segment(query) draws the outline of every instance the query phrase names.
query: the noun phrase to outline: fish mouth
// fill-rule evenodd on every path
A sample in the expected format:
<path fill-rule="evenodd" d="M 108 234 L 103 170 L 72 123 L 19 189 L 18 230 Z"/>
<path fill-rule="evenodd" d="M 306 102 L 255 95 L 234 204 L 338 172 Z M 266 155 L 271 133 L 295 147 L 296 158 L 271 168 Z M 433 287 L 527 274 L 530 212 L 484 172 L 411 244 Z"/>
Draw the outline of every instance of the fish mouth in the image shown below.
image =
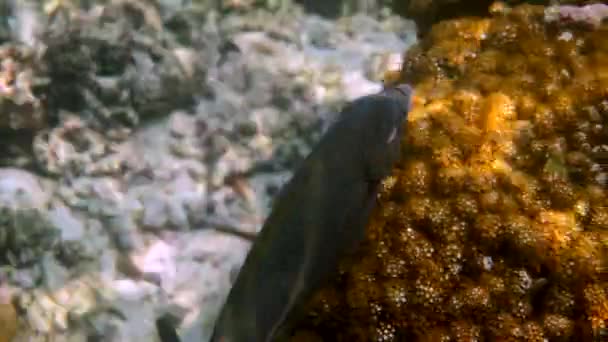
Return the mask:
<path fill-rule="evenodd" d="M 382 94 L 386 96 L 391 96 L 397 100 L 402 108 L 401 116 L 400 120 L 405 120 L 407 116 L 413 105 L 414 91 L 412 86 L 406 83 L 384 88 Z"/>
<path fill-rule="evenodd" d="M 395 89 L 404 95 L 410 97 L 413 92 L 413 88 L 408 84 L 404 84 L 406 83 L 395 86 Z"/>

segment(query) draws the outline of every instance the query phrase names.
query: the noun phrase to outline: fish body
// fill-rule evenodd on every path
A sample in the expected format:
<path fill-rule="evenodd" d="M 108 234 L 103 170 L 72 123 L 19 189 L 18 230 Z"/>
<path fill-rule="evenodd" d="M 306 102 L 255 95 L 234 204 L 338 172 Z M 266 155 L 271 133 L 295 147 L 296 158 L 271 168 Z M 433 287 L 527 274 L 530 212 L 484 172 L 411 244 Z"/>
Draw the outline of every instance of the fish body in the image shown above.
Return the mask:
<path fill-rule="evenodd" d="M 156 328 L 159 335 L 159 339 L 163 342 L 179 342 L 181 341 L 179 337 L 175 328 L 175 322 L 173 322 L 170 316 L 164 315 L 160 317 L 155 321 Z"/>
<path fill-rule="evenodd" d="M 412 90 L 407 84 L 392 88 L 388 88 L 377 94 L 361 97 L 346 105 L 337 121 L 331 126 L 280 192 L 236 279 L 215 325 L 211 342 L 266 342 L 276 340 L 285 330 L 285 323 L 296 307 L 308 299 L 337 268 L 339 260 L 347 253 L 352 252 L 365 237 L 365 229 L 374 204 L 379 183 L 390 174 L 394 164 L 400 157 L 401 138 L 411 103 Z"/>

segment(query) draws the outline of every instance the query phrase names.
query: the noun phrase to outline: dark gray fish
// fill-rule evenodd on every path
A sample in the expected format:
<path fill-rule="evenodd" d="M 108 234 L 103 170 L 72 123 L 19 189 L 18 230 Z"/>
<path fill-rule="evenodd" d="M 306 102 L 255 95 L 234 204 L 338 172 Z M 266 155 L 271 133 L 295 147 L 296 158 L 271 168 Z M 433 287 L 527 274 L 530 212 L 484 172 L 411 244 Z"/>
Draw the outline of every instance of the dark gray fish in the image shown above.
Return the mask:
<path fill-rule="evenodd" d="M 364 238 L 366 225 L 377 194 L 379 184 L 391 171 L 395 162 L 399 159 L 402 132 L 411 104 L 412 88 L 406 84 L 355 100 L 344 107 L 338 121 L 334 123 L 277 196 L 270 214 L 250 251 L 232 288 L 216 323 L 212 342 L 265 342 L 277 339 L 285 330 L 285 322 L 296 306 L 307 300 L 329 276 L 335 272 L 339 261 L 345 254 L 353 251 Z"/>
<path fill-rule="evenodd" d="M 159 317 L 155 322 L 156 327 L 159 337 L 162 342 L 180 342 L 180 339 L 176 331 L 175 327 L 177 324 L 171 316 L 167 315 L 162 315 L 164 316 Z"/>
<path fill-rule="evenodd" d="M 366 226 L 375 201 L 379 183 L 390 174 L 394 164 L 399 158 L 402 132 L 411 105 L 412 89 L 406 84 L 354 100 L 344 108 L 338 121 L 334 123 L 277 196 L 270 214 L 255 241 L 241 269 L 218 318 L 211 342 L 266 342 L 285 338 L 289 330 L 288 322 L 298 316 L 298 309 L 336 269 L 342 256 L 354 250 L 364 238 Z M 166 336 L 164 342 L 179 341 L 171 325 L 161 320 L 157 323 L 160 334 Z"/>

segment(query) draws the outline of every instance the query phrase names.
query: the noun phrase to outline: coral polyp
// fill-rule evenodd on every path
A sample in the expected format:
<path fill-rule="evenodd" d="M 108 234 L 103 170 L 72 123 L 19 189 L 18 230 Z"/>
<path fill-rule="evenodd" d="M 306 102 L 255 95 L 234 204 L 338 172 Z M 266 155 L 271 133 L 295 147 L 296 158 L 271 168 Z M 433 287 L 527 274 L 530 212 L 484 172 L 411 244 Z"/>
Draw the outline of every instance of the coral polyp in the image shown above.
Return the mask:
<path fill-rule="evenodd" d="M 329 341 L 589 341 L 605 339 L 608 333 L 608 204 L 606 188 L 605 152 L 608 144 L 608 25 L 576 26 L 557 20 L 547 20 L 544 6 L 522 5 L 510 8 L 504 4 L 489 11 L 489 17 L 453 19 L 434 25 L 420 43 L 407 52 L 400 81 L 415 84 L 418 101 L 412 110 L 402 159 L 391 177 L 393 186 L 384 188 L 368 229 L 368 239 L 358 254 L 343 263 L 342 270 L 310 305 L 310 314 L 297 328 Z"/>

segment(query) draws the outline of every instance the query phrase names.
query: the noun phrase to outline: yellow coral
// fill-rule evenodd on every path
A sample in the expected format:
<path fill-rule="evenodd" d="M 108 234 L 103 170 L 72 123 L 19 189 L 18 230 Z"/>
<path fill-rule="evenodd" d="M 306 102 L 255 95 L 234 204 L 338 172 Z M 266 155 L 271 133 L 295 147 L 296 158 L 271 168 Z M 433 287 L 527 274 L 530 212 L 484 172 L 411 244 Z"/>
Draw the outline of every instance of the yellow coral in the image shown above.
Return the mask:
<path fill-rule="evenodd" d="M 320 293 L 334 293 L 331 300 L 312 302 L 311 316 L 301 326 L 328 341 L 449 341 L 493 340 L 498 341 L 591 340 L 605 336 L 608 322 L 608 202 L 604 185 L 606 178 L 604 145 L 608 136 L 608 105 L 604 102 L 608 93 L 608 24 L 593 31 L 544 23 L 544 6 L 523 5 L 508 9 L 504 4 L 494 7 L 489 18 L 469 18 L 447 21 L 434 26 L 427 37 L 407 53 L 400 80 L 415 84 L 418 99 L 410 113 L 403 160 L 393 174 L 390 187 L 384 187 L 379 206 L 374 210 L 365 247 L 343 265 L 339 277 Z"/>

